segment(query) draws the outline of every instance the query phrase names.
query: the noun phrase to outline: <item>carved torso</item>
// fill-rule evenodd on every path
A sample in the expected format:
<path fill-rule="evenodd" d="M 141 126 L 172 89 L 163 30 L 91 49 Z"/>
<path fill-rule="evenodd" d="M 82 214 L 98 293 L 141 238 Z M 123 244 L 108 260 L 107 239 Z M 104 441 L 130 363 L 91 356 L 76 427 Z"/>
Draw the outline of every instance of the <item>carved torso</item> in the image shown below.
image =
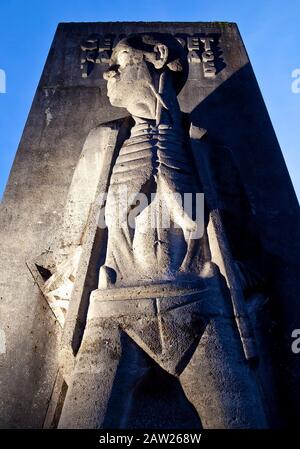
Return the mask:
<path fill-rule="evenodd" d="M 192 209 L 189 214 L 183 211 L 183 194 L 193 195 L 199 191 L 189 154 L 189 147 L 182 131 L 165 124 L 157 126 L 148 122 L 142 122 L 132 128 L 130 137 L 124 142 L 112 171 L 105 213 L 109 231 L 107 253 L 105 266 L 116 271 L 116 285 L 131 285 L 156 281 L 173 280 L 183 276 L 194 276 L 205 259 L 203 248 L 207 246 L 202 238 L 202 245 L 199 238 L 191 240 L 191 233 L 196 227 Z M 121 198 L 125 191 L 132 204 L 136 202 L 131 200 L 143 192 L 148 200 L 147 206 L 140 208 L 134 219 L 134 229 L 128 226 L 128 216 L 132 210 L 132 206 L 126 206 Z M 169 221 L 164 221 L 167 214 Z M 194 270 L 190 265 L 192 259 Z M 180 198 L 174 196 L 175 192 Z"/>
<path fill-rule="evenodd" d="M 135 179 L 134 185 L 137 185 L 139 192 L 141 183 L 149 181 L 152 176 L 157 183 L 158 177 L 163 176 L 168 183 L 172 183 L 172 190 L 179 192 L 190 192 L 194 191 L 194 185 L 190 164 L 188 159 L 187 150 L 184 146 L 183 134 L 178 130 L 174 130 L 170 125 L 160 125 L 157 127 L 146 122 L 137 125 L 132 128 L 130 138 L 126 140 L 120 152 L 113 170 L 110 185 L 127 185 Z"/>

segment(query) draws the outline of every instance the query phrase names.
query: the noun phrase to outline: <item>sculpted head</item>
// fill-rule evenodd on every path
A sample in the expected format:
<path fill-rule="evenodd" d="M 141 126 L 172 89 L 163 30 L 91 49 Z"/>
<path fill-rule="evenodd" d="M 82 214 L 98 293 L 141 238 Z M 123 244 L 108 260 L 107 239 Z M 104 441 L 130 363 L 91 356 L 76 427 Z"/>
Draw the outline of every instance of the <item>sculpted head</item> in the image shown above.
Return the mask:
<path fill-rule="evenodd" d="M 118 43 L 113 52 L 108 70 L 104 73 L 104 77 L 107 81 L 108 98 L 113 106 L 126 108 L 131 115 L 154 120 L 158 102 L 162 102 L 165 107 L 170 97 L 179 93 L 185 83 L 188 73 L 188 64 L 186 54 L 182 46 L 173 36 L 167 34 L 151 33 L 149 34 L 136 34 L 129 36 Z M 164 74 L 164 86 L 161 90 L 161 78 Z"/>

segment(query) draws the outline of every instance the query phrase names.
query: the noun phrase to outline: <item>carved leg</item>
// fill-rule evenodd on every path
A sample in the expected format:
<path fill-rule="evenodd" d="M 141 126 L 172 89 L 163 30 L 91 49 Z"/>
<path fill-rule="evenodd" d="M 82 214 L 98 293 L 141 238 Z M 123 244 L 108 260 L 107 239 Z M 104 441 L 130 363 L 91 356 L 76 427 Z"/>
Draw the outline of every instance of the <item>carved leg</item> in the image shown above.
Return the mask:
<path fill-rule="evenodd" d="M 233 320 L 221 317 L 212 319 L 209 323 L 192 358 L 180 377 L 181 384 L 188 399 L 196 409 L 202 422 L 203 427 L 212 429 L 221 428 L 225 429 L 242 428 L 264 428 L 268 427 L 267 421 L 263 407 L 263 400 L 256 381 L 254 372 L 245 360 L 238 334 Z"/>
<path fill-rule="evenodd" d="M 75 368 L 69 386 L 59 423 L 59 428 L 126 428 L 126 417 L 129 410 L 133 390 L 137 383 L 146 373 L 148 369 L 147 362 L 143 353 L 119 327 L 113 320 L 95 319 L 88 321 L 81 346 L 78 354 Z"/>

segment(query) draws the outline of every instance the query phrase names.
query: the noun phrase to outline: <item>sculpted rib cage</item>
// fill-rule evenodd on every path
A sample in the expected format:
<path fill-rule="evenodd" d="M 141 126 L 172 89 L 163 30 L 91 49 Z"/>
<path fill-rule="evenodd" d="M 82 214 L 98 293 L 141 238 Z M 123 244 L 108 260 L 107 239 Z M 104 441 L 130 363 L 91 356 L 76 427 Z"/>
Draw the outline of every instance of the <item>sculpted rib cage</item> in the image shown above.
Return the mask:
<path fill-rule="evenodd" d="M 145 123 L 133 127 L 130 138 L 126 141 L 121 149 L 112 173 L 111 185 L 123 185 L 135 178 L 137 180 L 141 177 L 150 179 L 152 177 L 156 178 L 162 175 L 178 186 L 178 191 L 184 191 L 189 192 L 193 191 L 193 186 L 192 175 L 189 162 L 182 141 L 182 135 L 170 127 L 161 126 L 155 127 Z"/>

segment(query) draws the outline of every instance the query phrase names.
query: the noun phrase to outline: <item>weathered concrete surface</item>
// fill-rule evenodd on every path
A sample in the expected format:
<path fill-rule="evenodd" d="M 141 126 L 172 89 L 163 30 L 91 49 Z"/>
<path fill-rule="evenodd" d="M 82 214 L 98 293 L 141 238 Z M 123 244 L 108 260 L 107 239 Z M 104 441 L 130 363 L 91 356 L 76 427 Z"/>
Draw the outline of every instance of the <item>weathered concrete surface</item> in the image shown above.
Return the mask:
<path fill-rule="evenodd" d="M 230 147 L 252 209 L 254 223 L 260 244 L 261 263 L 267 280 L 272 312 L 278 319 L 278 341 L 283 350 L 277 356 L 283 401 L 283 409 L 291 424 L 299 419 L 300 392 L 297 380 L 300 372 L 300 357 L 290 351 L 292 329 L 300 328 L 299 287 L 299 207 L 282 156 L 236 25 L 228 23 L 84 23 L 80 24 L 59 24 L 21 141 L 1 207 L 1 270 L 0 274 L 1 296 L 1 326 L 6 336 L 6 353 L 0 355 L 1 379 L 1 428 L 42 427 L 57 370 L 56 355 L 60 329 L 26 266 L 26 261 L 30 261 L 49 247 L 53 241 L 54 231 L 59 223 L 74 169 L 89 131 L 99 124 L 125 116 L 126 112 L 111 106 L 106 95 L 106 83 L 101 76 L 107 65 L 97 64 L 88 78 L 82 78 L 80 66 L 80 43 L 92 33 L 129 34 L 133 32 L 155 31 L 193 35 L 199 33 L 218 34 L 223 63 L 215 78 L 205 78 L 197 64 L 191 65 L 189 79 L 179 98 L 182 111 L 191 113 L 194 122 L 205 128 L 217 143 Z M 234 247 L 235 228 L 232 233 L 234 253 L 245 252 L 252 246 L 251 237 L 245 243 L 245 248 Z M 191 416 L 186 422 L 197 422 Z M 136 417 L 132 417 L 132 422 L 136 424 Z M 169 410 L 166 406 L 165 417 Z"/>

